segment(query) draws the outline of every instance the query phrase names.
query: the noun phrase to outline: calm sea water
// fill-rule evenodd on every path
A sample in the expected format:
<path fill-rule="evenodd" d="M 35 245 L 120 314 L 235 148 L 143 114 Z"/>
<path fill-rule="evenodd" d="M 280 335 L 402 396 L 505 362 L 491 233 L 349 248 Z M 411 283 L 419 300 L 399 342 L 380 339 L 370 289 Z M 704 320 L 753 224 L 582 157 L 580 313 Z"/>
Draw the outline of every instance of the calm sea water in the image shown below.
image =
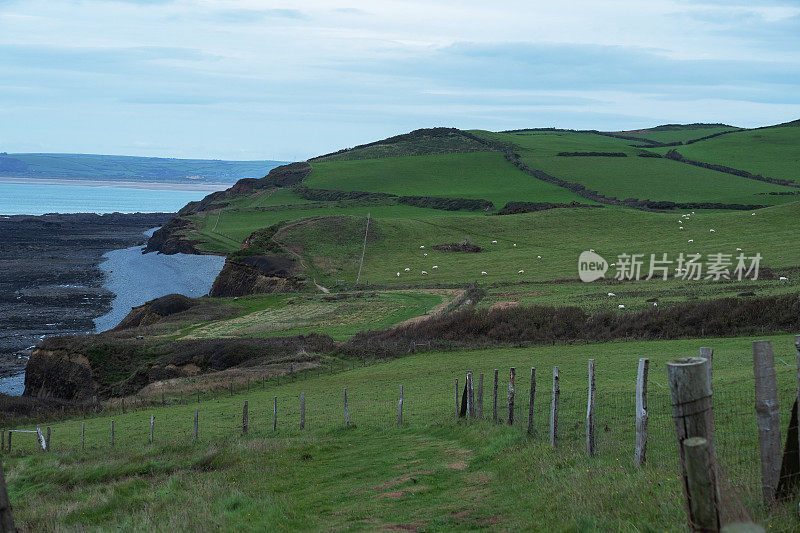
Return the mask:
<path fill-rule="evenodd" d="M 20 214 L 39 215 L 47 213 L 76 213 L 80 212 L 101 213 L 120 212 L 124 213 L 143 212 L 175 212 L 190 201 L 200 200 L 210 192 L 209 190 L 181 190 L 158 188 L 157 184 L 150 188 L 134 188 L 95 183 L 88 185 L 78 182 L 58 181 L 60 182 L 36 183 L 17 183 L 0 181 L 0 214 L 5 215 Z M 218 189 L 224 189 L 226 185 L 220 185 Z"/>

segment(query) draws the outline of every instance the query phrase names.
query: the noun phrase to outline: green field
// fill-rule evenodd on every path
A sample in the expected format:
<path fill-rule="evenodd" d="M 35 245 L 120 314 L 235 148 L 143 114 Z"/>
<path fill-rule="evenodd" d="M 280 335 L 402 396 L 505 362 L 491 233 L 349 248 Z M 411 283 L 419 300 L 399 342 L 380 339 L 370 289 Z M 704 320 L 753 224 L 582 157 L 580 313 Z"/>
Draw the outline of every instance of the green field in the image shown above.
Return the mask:
<path fill-rule="evenodd" d="M 736 130 L 737 128 L 730 126 L 719 125 L 697 124 L 699 125 L 658 126 L 654 128 L 649 128 L 641 130 L 632 130 L 618 133 L 651 140 L 662 143 L 685 142 L 707 136 L 728 131 Z"/>
<path fill-rule="evenodd" d="M 757 181 L 681 163 L 666 159 L 637 157 L 644 150 L 628 146 L 636 142 L 589 133 L 569 132 L 533 132 L 514 134 L 493 134 L 481 132 L 484 137 L 498 142 L 516 145 L 523 162 L 529 166 L 565 180 L 581 184 L 604 195 L 622 200 L 628 198 L 648 199 L 654 201 L 736 203 L 743 204 L 770 205 L 795 200 L 794 196 L 769 196 L 769 192 L 794 192 L 792 188 Z M 568 157 L 556 156 L 560 152 L 624 152 L 628 157 Z M 698 147 L 713 140 L 692 144 L 691 147 Z M 680 147 L 681 153 L 689 148 Z"/>
<path fill-rule="evenodd" d="M 686 158 L 711 163 L 719 164 L 774 178 L 790 180 L 800 183 L 800 127 L 796 126 L 774 127 L 733 133 L 685 146 L 677 147 L 678 151 Z"/>
<path fill-rule="evenodd" d="M 515 168 L 505 160 L 502 154 L 491 152 L 478 152 L 474 153 L 396 157 L 353 161 L 321 162 L 312 163 L 313 171 L 305 183 L 308 187 L 321 189 L 377 192 L 408 196 L 430 196 L 454 198 L 473 198 L 491 200 L 498 210 L 509 201 L 554 202 L 564 203 L 585 200 L 568 190 L 536 179 Z"/>
<path fill-rule="evenodd" d="M 796 527 L 796 499 L 769 509 L 759 505 L 760 489 L 749 338 L 617 343 L 417 354 L 383 364 L 277 384 L 273 381 L 233 396 L 204 394 L 201 402 L 92 417 L 86 420 L 86 451 L 80 449 L 81 418 L 52 424 L 51 453 L 34 453 L 32 437 L 16 433 L 12 452 L 4 455 L 6 478 L 18 525 L 34 531 L 70 529 L 109 530 L 263 530 L 265 523 L 278 530 L 351 528 L 361 530 L 419 528 L 429 530 L 474 529 L 588 531 L 686 531 L 664 362 L 697 353 L 699 346 L 714 346 L 715 430 L 719 460 L 750 514 L 773 531 L 789 531 Z M 507 419 L 507 371 L 517 367 L 515 426 L 497 426 L 488 421 L 456 425 L 453 412 L 453 380 L 468 370 L 485 375 L 484 415 L 491 416 L 491 376 L 494 368 L 501 369 L 499 417 Z M 647 465 L 639 469 L 633 468 L 633 391 L 638 357 L 651 359 L 649 397 L 650 421 Z M 795 396 L 796 374 L 793 338 L 771 335 L 775 347 L 784 429 L 788 404 Z M 596 361 L 598 456 L 588 459 L 583 448 L 586 366 L 589 357 Z M 546 436 L 552 365 L 559 365 L 561 380 L 560 445 L 551 451 Z M 537 367 L 534 436 L 525 436 L 529 368 Z M 398 386 L 404 385 L 404 425 L 396 428 Z M 307 429 L 299 429 L 298 395 L 306 393 Z M 249 434 L 241 436 L 242 401 L 249 402 Z M 200 409 L 199 442 L 191 442 L 193 409 Z M 341 389 L 347 388 L 351 428 L 345 428 Z M 278 431 L 272 432 L 273 396 L 278 398 Z M 148 443 L 150 414 L 156 417 L 154 444 Z M 115 421 L 115 447 L 109 447 L 110 419 Z"/>

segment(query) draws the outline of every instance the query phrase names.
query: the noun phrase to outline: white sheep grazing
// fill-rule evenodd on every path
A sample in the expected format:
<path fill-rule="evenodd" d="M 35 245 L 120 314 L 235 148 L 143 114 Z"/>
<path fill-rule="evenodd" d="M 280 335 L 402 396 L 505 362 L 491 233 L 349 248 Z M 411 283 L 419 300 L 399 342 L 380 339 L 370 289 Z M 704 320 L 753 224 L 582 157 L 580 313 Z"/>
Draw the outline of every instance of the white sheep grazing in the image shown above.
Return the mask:
<path fill-rule="evenodd" d="M 542 259 L 542 257 L 543 256 L 539 255 L 538 254 L 537 259 Z"/>
<path fill-rule="evenodd" d="M 624 309 L 625 307 L 625 305 L 621 304 L 619 304 L 618 307 L 620 309 Z"/>
<path fill-rule="evenodd" d="M 422 245 L 421 244 L 420 249 L 424 249 L 425 247 L 426 246 Z"/>
<path fill-rule="evenodd" d="M 428 273 L 427 271 L 423 270 L 421 272 L 422 275 L 427 275 Z"/>
<path fill-rule="evenodd" d="M 615 266 L 615 263 L 612 263 L 608 266 L 613 267 Z"/>
<path fill-rule="evenodd" d="M 497 240 L 494 240 L 490 243 L 495 244 L 499 243 L 498 242 Z"/>
<path fill-rule="evenodd" d="M 683 220 L 681 219 L 678 220 L 679 224 L 683 224 Z"/>
<path fill-rule="evenodd" d="M 715 233 L 715 230 L 713 229 L 708 230 L 711 232 L 709 233 Z"/>
<path fill-rule="evenodd" d="M 516 248 L 517 246 L 517 244 L 515 243 L 513 243 L 513 247 Z"/>
<path fill-rule="evenodd" d="M 524 274 L 524 270 L 520 269 L 518 272 L 518 274 Z"/>
<path fill-rule="evenodd" d="M 653 306 L 656 307 L 658 306 L 657 302 L 655 302 L 654 301 Z"/>
<path fill-rule="evenodd" d="M 755 216 L 757 214 L 755 213 L 751 213 L 751 216 Z"/>
<path fill-rule="evenodd" d="M 782 276 L 780 276 L 779 279 L 779 281 L 788 281 L 788 277 Z"/>
<path fill-rule="evenodd" d="M 487 272 L 486 271 L 482 271 L 481 274 L 482 275 L 487 275 Z"/>
<path fill-rule="evenodd" d="M 431 268 L 434 269 L 438 269 L 438 265 L 435 265 Z"/>
<path fill-rule="evenodd" d="M 616 294 L 612 292 L 609 292 L 606 294 L 610 297 L 615 297 L 616 295 Z"/>
<path fill-rule="evenodd" d="M 736 252 L 737 251 L 741 252 L 743 250 L 740 248 L 736 248 Z"/>
<path fill-rule="evenodd" d="M 588 250 L 591 252 L 595 252 L 595 250 L 593 249 Z"/>
<path fill-rule="evenodd" d="M 694 242 L 693 239 L 689 239 L 688 242 L 688 243 L 692 243 Z"/>
<path fill-rule="evenodd" d="M 407 267 L 403 270 L 406 272 L 410 272 L 411 269 L 408 267 Z"/>
<path fill-rule="evenodd" d="M 429 255 L 426 253 L 424 253 L 423 256 L 426 257 Z"/>
<path fill-rule="evenodd" d="M 683 231 L 681 230 L 684 230 L 684 228 L 685 227 L 681 226 L 680 225 L 679 230 Z"/>
<path fill-rule="evenodd" d="M 397 272 L 396 275 L 398 277 L 400 277 L 400 272 Z"/>

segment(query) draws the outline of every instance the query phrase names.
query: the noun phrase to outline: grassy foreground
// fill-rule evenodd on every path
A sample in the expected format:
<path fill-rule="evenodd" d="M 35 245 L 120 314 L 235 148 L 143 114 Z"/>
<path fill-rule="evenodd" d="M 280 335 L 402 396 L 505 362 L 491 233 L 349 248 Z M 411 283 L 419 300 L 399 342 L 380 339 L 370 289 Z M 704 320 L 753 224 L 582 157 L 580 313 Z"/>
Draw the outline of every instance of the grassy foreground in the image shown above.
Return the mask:
<path fill-rule="evenodd" d="M 559 346 L 420 354 L 335 374 L 260 384 L 247 393 L 203 397 L 203 401 L 86 419 L 86 450 L 80 451 L 81 419 L 52 424 L 52 453 L 35 453 L 31 436 L 15 434 L 13 451 L 3 457 L 11 499 L 19 524 L 30 530 L 258 530 L 403 529 L 446 530 L 470 528 L 552 531 L 679 531 L 686 530 L 664 364 L 669 360 L 696 354 L 702 344 L 715 347 L 715 419 L 718 456 L 752 517 L 778 532 L 796 527 L 795 502 L 766 509 L 759 505 L 759 473 L 749 338 Z M 499 418 L 507 419 L 507 373 L 510 366 L 517 367 L 515 427 L 488 422 L 455 423 L 452 382 L 467 370 L 485 374 L 484 415 L 491 417 L 491 378 L 494 368 L 500 369 Z M 633 444 L 633 391 L 638 357 L 650 357 L 650 436 L 647 466 L 636 470 L 631 463 Z M 784 429 L 796 381 L 795 355 L 792 336 L 773 336 Z M 598 457 L 587 458 L 583 449 L 587 358 L 595 358 L 598 395 L 597 403 Z M 561 367 L 561 445 L 552 451 L 546 438 L 552 365 Z M 526 436 L 529 368 L 537 367 L 534 436 Z M 405 389 L 404 425 L 397 427 L 398 385 Z M 307 428 L 299 429 L 299 394 L 307 396 Z M 249 401 L 250 431 L 241 436 L 242 401 Z M 200 411 L 200 439 L 191 442 L 193 409 Z M 351 426 L 345 429 L 341 389 L 347 388 Z M 272 401 L 278 396 L 278 431 L 272 431 Z M 155 443 L 149 444 L 149 415 L 156 416 Z M 115 447 L 109 445 L 110 419 L 115 420 Z"/>

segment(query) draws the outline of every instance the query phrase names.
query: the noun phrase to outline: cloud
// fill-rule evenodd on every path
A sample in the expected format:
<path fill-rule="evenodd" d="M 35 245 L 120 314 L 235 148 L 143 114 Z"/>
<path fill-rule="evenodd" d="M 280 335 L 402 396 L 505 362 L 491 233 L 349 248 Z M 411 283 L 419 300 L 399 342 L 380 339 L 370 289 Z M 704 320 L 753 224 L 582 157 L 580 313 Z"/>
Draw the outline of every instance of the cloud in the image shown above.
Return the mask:
<path fill-rule="evenodd" d="M 310 20 L 311 17 L 306 13 L 300 10 L 294 9 L 228 9 L 216 11 L 210 17 L 221 22 L 232 23 L 252 23 L 270 19 Z"/>

